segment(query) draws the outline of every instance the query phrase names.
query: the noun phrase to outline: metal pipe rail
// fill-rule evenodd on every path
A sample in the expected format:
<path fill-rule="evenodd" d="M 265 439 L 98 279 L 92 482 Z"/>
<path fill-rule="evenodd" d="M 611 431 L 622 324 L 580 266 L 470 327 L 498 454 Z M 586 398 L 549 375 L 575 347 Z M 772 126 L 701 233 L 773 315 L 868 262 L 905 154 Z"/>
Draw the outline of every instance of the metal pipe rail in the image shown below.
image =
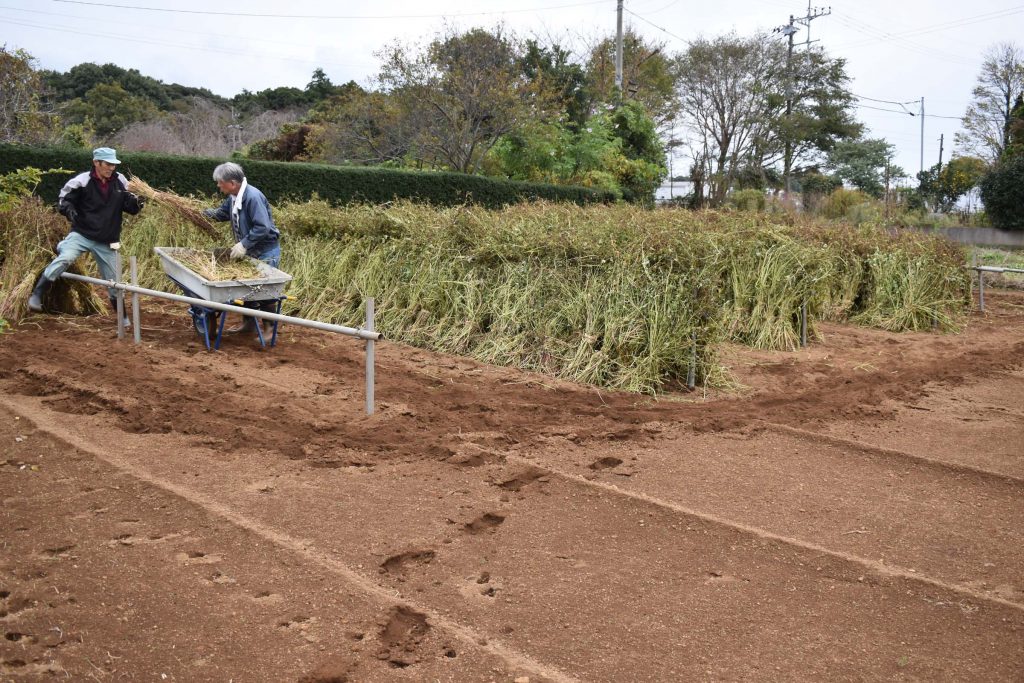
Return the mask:
<path fill-rule="evenodd" d="M 118 282 L 69 273 L 63 273 L 61 277 L 120 290 L 131 293 L 201 306 L 217 310 L 238 313 L 242 315 L 343 334 L 370 341 L 379 341 L 382 336 L 379 332 L 321 322 L 222 303 L 149 289 Z"/>
<path fill-rule="evenodd" d="M 133 294 L 133 302 L 137 304 L 139 295 L 180 302 L 226 312 L 232 312 L 247 316 L 356 337 L 366 342 L 366 414 L 371 415 L 374 411 L 374 388 L 375 342 L 381 340 L 382 335 L 373 329 L 374 323 L 374 299 L 367 298 L 367 329 L 355 328 L 258 310 L 140 287 L 136 285 L 64 272 L 61 276 L 63 278 L 111 288 L 118 290 L 118 336 L 123 339 L 123 294 L 127 292 Z M 139 326 L 138 306 L 134 304 L 133 309 L 135 344 L 141 341 Z"/>
<path fill-rule="evenodd" d="M 985 312 L 984 291 L 984 273 L 988 272 L 1001 273 L 1024 273 L 1024 269 L 1008 267 L 988 266 L 967 266 L 967 268 L 974 270 L 978 272 L 979 299 L 979 311 Z"/>

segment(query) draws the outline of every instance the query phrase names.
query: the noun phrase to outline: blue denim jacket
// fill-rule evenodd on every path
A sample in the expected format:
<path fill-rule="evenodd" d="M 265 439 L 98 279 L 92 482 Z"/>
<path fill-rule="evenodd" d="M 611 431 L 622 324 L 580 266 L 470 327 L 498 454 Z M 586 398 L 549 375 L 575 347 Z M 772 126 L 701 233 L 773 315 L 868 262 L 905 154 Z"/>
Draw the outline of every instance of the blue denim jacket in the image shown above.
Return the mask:
<path fill-rule="evenodd" d="M 272 218 L 270 205 L 264 194 L 252 185 L 248 185 L 243 196 L 237 226 L 232 220 L 232 231 L 236 240 L 244 245 L 248 255 L 255 257 L 264 252 L 278 242 L 280 234 Z M 230 221 L 232 217 L 231 209 L 234 198 L 229 195 L 218 208 L 207 212 L 211 219 L 219 221 Z"/>

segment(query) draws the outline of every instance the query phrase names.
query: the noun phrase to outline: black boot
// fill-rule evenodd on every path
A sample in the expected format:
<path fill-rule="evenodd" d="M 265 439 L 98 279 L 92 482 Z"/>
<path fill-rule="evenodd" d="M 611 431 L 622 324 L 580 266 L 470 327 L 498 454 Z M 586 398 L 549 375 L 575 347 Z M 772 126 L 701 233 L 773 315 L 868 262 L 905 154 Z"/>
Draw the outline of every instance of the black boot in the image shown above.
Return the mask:
<path fill-rule="evenodd" d="M 43 305 L 45 297 L 53 283 L 41 275 L 33 290 L 29 299 L 28 306 L 29 310 L 37 313 L 45 311 Z"/>
<path fill-rule="evenodd" d="M 124 315 L 122 323 L 124 328 L 128 330 L 131 326 L 131 321 L 127 314 L 127 306 L 126 304 L 123 311 Z M 116 320 L 117 310 L 117 297 L 109 297 L 109 301 Z"/>

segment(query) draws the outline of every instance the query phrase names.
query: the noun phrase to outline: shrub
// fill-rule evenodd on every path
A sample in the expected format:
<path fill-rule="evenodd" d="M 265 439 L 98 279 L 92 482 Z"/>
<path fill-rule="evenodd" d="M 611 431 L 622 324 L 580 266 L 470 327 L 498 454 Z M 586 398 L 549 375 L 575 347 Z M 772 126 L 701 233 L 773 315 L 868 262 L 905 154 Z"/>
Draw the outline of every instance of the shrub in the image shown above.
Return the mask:
<path fill-rule="evenodd" d="M 983 177 L 980 184 L 981 196 L 987 217 L 994 227 L 1012 230 L 1024 230 L 1024 155 L 1001 163 Z"/>
<path fill-rule="evenodd" d="M 762 190 L 753 188 L 734 191 L 728 198 L 729 203 L 736 208 L 742 211 L 755 212 L 761 212 L 765 210 L 766 206 L 766 199 L 765 194 Z"/>
<path fill-rule="evenodd" d="M 838 188 L 831 193 L 822 206 L 822 214 L 826 217 L 832 219 L 841 219 L 847 217 L 853 207 L 859 204 L 869 203 L 871 199 L 867 194 L 859 190 L 848 190 L 844 188 Z"/>

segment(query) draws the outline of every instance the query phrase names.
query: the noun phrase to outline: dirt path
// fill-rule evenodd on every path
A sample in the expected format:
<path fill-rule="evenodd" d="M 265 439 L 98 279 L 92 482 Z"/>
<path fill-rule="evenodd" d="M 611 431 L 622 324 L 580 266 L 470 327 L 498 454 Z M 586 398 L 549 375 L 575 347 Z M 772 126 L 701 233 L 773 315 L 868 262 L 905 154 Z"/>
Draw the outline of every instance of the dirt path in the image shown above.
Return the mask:
<path fill-rule="evenodd" d="M 766 678 L 1019 680 L 1024 671 L 1024 424 L 1024 355 L 1024 297 L 1008 293 L 987 297 L 990 315 L 971 318 L 966 335 L 896 335 L 829 324 L 825 340 L 795 355 L 732 349 L 728 358 L 745 394 L 658 400 L 603 392 L 386 343 L 378 346 L 379 413 L 363 416 L 360 345 L 319 334 L 288 334 L 270 353 L 233 341 L 215 355 L 201 349 L 182 317 L 164 312 L 147 317 L 144 348 L 112 342 L 108 319 L 44 319 L 0 340 L 0 442 L 11 447 L 0 459 L 4 539 L 0 561 L 0 680 L 34 680 L 50 674 L 80 679 L 199 680 L 708 680 Z"/>

